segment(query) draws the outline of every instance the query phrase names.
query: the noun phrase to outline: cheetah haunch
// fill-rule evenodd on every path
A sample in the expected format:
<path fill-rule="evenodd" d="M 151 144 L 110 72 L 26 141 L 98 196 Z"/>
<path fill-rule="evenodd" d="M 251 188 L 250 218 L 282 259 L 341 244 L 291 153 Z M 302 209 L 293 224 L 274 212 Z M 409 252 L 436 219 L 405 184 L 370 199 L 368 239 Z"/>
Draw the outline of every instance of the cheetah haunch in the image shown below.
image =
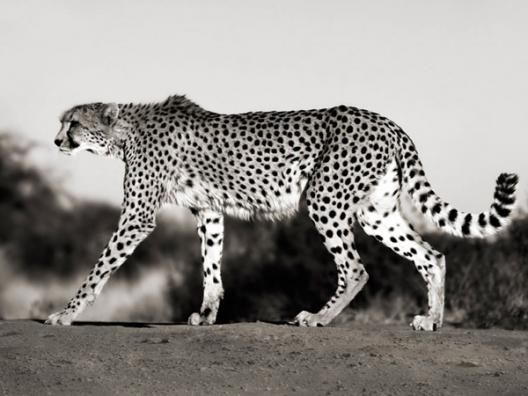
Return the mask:
<path fill-rule="evenodd" d="M 418 209 L 441 229 L 458 236 L 486 236 L 496 232 L 508 223 L 515 200 L 516 175 L 503 173 L 498 177 L 493 203 L 488 211 L 476 214 L 458 211 L 435 194 L 427 180 L 415 147 L 407 135 L 393 122 L 375 113 L 347 106 L 316 110 L 277 112 L 259 112 L 224 115 L 205 110 L 182 96 L 173 96 L 161 103 L 145 105 L 96 103 L 77 106 L 65 112 L 61 119 L 62 127 L 54 142 L 67 155 L 84 150 L 121 159 L 126 165 L 122 214 L 117 228 L 96 264 L 79 290 L 62 311 L 50 315 L 46 323 L 69 325 L 100 292 L 112 273 L 120 267 L 144 238 L 154 229 L 157 210 L 164 204 L 174 204 L 190 208 L 197 220 L 203 258 L 203 301 L 200 311 L 189 316 L 189 324 L 214 324 L 223 294 L 221 271 L 224 214 L 245 218 L 278 219 L 292 215 L 297 209 L 301 194 L 305 192 L 309 214 L 337 265 L 338 281 L 336 292 L 318 313 L 300 312 L 294 322 L 301 326 L 324 326 L 331 322 L 351 301 L 367 282 L 368 276 L 357 252 L 352 231 L 353 223 L 358 222 L 364 230 L 397 253 L 413 262 L 428 286 L 428 308 L 427 315 L 415 317 L 411 324 L 415 330 L 437 330 L 443 322 L 445 263 L 444 256 L 423 240 L 401 214 L 399 197 L 402 191 L 407 192 Z"/>

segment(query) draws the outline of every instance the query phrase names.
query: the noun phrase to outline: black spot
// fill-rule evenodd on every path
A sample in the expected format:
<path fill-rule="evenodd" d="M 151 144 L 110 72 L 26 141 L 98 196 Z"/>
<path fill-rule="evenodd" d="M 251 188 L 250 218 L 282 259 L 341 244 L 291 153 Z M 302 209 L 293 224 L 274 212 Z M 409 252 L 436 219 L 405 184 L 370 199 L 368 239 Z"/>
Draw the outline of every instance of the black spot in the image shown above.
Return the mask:
<path fill-rule="evenodd" d="M 511 212 L 511 210 L 503 207 L 499 205 L 495 204 L 493 206 L 497 214 L 501 217 L 508 217 Z"/>
<path fill-rule="evenodd" d="M 501 192 L 497 191 L 496 193 L 495 191 L 494 197 L 495 199 L 505 205 L 512 205 L 514 202 L 515 204 L 515 198 L 511 196 L 507 195 L 503 195 Z"/>
<path fill-rule="evenodd" d="M 499 222 L 498 218 L 493 215 L 490 215 L 489 221 L 492 226 L 496 228 L 499 228 L 501 225 L 500 220 Z"/>
<path fill-rule="evenodd" d="M 469 235 L 470 233 L 470 229 L 472 217 L 470 213 L 469 213 L 465 216 L 464 220 L 464 224 L 462 226 L 462 231 L 463 235 Z"/>
<path fill-rule="evenodd" d="M 339 246 L 335 246 L 337 247 L 333 247 L 330 249 L 331 253 L 336 254 L 338 254 L 342 252 L 342 248 Z"/>
<path fill-rule="evenodd" d="M 419 200 L 421 204 L 422 203 L 426 202 L 430 195 L 432 195 L 432 192 L 430 191 L 425 193 L 424 193 L 419 196 Z"/>

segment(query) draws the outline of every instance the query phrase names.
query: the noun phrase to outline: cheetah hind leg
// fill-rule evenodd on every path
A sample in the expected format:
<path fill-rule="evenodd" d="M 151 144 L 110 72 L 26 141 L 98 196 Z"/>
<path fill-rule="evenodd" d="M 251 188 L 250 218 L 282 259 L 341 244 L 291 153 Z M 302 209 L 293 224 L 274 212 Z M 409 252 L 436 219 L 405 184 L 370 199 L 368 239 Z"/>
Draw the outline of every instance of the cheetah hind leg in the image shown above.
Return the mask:
<path fill-rule="evenodd" d="M 315 313 L 304 311 L 300 312 L 291 323 L 304 327 L 309 327 L 324 326 L 328 324 L 348 305 L 364 286 L 368 279 L 368 275 L 355 248 L 353 235 L 351 231 L 352 227 L 352 221 L 341 220 L 343 227 L 336 229 L 328 222 L 324 220 L 324 215 L 317 214 L 309 204 L 309 209 L 310 217 L 314 222 L 318 231 L 323 237 L 325 246 L 334 257 L 337 268 L 338 283 L 337 288 L 334 294 L 331 298 L 319 312 Z"/>
<path fill-rule="evenodd" d="M 388 247 L 401 256 L 412 261 L 426 283 L 428 294 L 428 313 L 424 315 L 416 315 L 410 325 L 414 330 L 435 331 L 442 327 L 444 304 L 445 260 L 443 255 L 435 250 L 417 234 L 400 213 L 398 209 L 389 214 L 373 205 L 369 211 L 361 210 L 359 217 L 359 222 L 367 234 L 374 236 Z"/>

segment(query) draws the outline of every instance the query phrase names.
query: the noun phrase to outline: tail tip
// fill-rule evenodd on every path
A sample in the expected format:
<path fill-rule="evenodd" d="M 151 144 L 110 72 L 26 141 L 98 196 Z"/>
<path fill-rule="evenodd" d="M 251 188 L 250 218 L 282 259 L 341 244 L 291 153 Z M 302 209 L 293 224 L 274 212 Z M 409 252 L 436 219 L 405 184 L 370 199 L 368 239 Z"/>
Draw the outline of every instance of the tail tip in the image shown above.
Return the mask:
<path fill-rule="evenodd" d="M 501 173 L 498 178 L 497 181 L 497 185 L 498 185 L 511 188 L 511 187 L 515 187 L 518 183 L 519 179 L 517 174 L 513 173 Z"/>
<path fill-rule="evenodd" d="M 505 208 L 514 204 L 516 200 L 516 187 L 518 183 L 519 179 L 517 174 L 511 173 L 501 173 L 497 180 L 496 189 L 494 197 L 495 198 L 495 202 L 493 206 L 497 212 L 501 217 L 507 217 L 511 212 L 511 208 Z"/>

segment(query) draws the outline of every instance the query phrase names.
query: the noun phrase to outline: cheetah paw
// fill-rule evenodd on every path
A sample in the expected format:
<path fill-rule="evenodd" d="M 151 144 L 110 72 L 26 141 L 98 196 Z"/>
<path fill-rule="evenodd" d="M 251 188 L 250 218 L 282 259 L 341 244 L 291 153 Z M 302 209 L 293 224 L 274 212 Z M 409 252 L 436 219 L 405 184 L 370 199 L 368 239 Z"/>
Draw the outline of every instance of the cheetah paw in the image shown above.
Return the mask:
<path fill-rule="evenodd" d="M 212 315 L 206 315 L 195 312 L 190 315 L 188 319 L 188 324 L 192 326 L 205 325 L 211 325 L 215 323 L 215 318 L 212 317 Z"/>
<path fill-rule="evenodd" d="M 74 316 L 73 312 L 67 310 L 63 310 L 52 314 L 48 316 L 47 321 L 46 319 L 45 324 L 50 325 L 58 325 L 67 326 L 71 325 L 72 322 L 74 318 Z"/>
<path fill-rule="evenodd" d="M 419 315 L 415 316 L 411 324 L 410 325 L 414 330 L 431 331 L 435 331 L 439 329 L 441 325 L 440 325 L 430 316 L 424 316 Z"/>
<path fill-rule="evenodd" d="M 295 318 L 291 323 L 297 325 L 301 327 L 322 327 L 329 323 L 324 317 L 318 314 L 314 314 L 306 311 L 301 311 Z"/>

